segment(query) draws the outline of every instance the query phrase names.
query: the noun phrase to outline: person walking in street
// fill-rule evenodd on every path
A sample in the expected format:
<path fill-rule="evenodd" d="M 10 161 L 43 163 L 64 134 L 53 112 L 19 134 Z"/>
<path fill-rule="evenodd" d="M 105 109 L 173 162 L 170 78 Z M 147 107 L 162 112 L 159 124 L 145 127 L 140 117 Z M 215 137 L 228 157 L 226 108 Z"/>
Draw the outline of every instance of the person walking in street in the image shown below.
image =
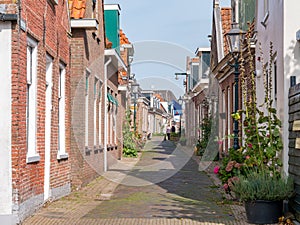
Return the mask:
<path fill-rule="evenodd" d="M 168 124 L 166 131 L 167 135 L 167 139 L 170 140 L 170 136 L 171 130 L 170 126 Z"/>

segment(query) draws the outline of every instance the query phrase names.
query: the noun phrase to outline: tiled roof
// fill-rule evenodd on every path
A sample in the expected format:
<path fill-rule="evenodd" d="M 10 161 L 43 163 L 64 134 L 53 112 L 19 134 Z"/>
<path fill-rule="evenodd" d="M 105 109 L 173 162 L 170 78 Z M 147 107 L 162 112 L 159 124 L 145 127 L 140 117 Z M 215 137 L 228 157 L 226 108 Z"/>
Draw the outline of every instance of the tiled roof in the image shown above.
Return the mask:
<path fill-rule="evenodd" d="M 86 8 L 86 0 L 68 0 L 69 5 L 70 17 L 74 19 L 82 19 L 84 16 Z"/>
<path fill-rule="evenodd" d="M 120 29 L 120 45 L 126 44 L 130 44 L 129 40 L 128 39 L 122 29 Z"/>
<path fill-rule="evenodd" d="M 226 8 L 222 8 L 221 11 L 222 28 L 223 34 L 224 47 L 224 51 L 225 55 L 229 52 L 228 45 L 225 36 L 226 33 L 230 31 L 231 27 L 232 19 L 231 20 L 232 9 L 229 7 L 224 7 Z"/>

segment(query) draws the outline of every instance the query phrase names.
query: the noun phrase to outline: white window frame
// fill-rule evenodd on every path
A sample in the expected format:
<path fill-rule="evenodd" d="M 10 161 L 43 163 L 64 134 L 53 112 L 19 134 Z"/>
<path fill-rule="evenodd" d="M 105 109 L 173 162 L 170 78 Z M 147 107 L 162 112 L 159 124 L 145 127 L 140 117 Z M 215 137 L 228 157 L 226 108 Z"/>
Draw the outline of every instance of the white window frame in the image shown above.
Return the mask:
<path fill-rule="evenodd" d="M 45 118 L 45 161 L 44 182 L 44 200 L 47 200 L 50 196 L 50 177 L 51 145 L 51 138 L 52 134 L 51 130 L 52 126 L 51 127 L 52 121 L 52 104 L 53 84 L 52 80 L 53 70 L 53 58 L 49 55 L 47 53 L 46 58 L 46 91 L 45 93 L 46 97 Z"/>
<path fill-rule="evenodd" d="M 98 122 L 99 124 L 98 125 L 99 141 L 98 142 L 100 147 L 102 144 L 102 93 L 101 95 L 102 87 L 101 89 L 102 85 L 102 83 L 103 82 L 99 81 L 99 98 L 98 109 L 99 107 L 98 114 Z"/>
<path fill-rule="evenodd" d="M 231 90 L 229 87 L 227 90 L 227 134 L 228 138 L 227 139 L 228 149 L 230 148 L 231 140 L 229 137 L 230 134 L 231 136 Z"/>
<path fill-rule="evenodd" d="M 90 77 L 91 71 L 88 69 L 86 69 L 86 74 L 85 79 L 86 77 L 85 84 L 85 149 L 88 150 L 89 144 L 89 89 Z"/>
<path fill-rule="evenodd" d="M 37 55 L 38 49 L 38 43 L 33 38 L 27 37 L 27 92 L 26 116 L 26 121 L 27 151 L 26 162 L 31 163 L 39 161 L 40 157 L 37 151 L 36 139 L 37 123 L 36 119 L 37 117 L 36 107 L 37 99 L 37 75 L 38 53 Z"/>
<path fill-rule="evenodd" d="M 94 147 L 98 146 L 97 145 L 97 137 L 99 130 L 97 130 L 97 103 L 99 95 L 98 92 L 99 91 L 98 88 L 99 80 L 96 76 L 94 79 L 94 106 L 93 104 L 94 110 L 94 115 L 93 113 L 94 117 L 93 119 L 94 133 L 93 131 L 94 135 Z"/>
<path fill-rule="evenodd" d="M 58 146 L 57 159 L 59 160 L 68 158 L 68 154 L 66 151 L 66 127 L 65 123 L 66 111 L 65 113 L 66 98 L 65 94 L 66 88 L 65 89 L 66 83 L 65 81 L 66 77 L 66 68 L 64 64 L 60 63 L 59 67 L 59 71 L 58 92 L 58 121 Z"/>

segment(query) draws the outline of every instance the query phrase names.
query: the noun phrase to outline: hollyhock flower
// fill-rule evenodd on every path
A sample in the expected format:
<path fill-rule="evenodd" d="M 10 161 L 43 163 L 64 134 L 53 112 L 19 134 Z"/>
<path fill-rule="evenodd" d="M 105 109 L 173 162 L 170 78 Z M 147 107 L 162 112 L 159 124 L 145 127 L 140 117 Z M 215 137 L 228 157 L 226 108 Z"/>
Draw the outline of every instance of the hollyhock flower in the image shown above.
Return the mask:
<path fill-rule="evenodd" d="M 233 171 L 232 170 L 233 168 L 236 163 L 235 161 L 232 161 L 228 162 L 228 163 L 225 169 L 227 172 Z"/>
<path fill-rule="evenodd" d="M 229 187 L 227 183 L 226 182 L 223 186 L 224 189 L 227 193 L 229 191 Z"/>
<path fill-rule="evenodd" d="M 218 174 L 220 167 L 218 166 L 217 165 L 214 169 L 214 174 Z"/>
<path fill-rule="evenodd" d="M 236 168 L 240 169 L 241 168 L 243 164 L 239 163 L 237 163 L 233 166 Z"/>

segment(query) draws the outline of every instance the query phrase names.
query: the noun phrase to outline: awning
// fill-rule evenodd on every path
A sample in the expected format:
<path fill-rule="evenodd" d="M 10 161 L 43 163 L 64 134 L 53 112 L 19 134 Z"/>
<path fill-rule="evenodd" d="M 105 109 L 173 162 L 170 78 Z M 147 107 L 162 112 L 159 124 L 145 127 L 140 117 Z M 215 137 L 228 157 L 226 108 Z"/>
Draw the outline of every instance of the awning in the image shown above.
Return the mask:
<path fill-rule="evenodd" d="M 117 106 L 119 105 L 117 99 L 113 97 L 110 93 L 107 93 L 107 97 L 109 102 L 111 102 Z"/>

